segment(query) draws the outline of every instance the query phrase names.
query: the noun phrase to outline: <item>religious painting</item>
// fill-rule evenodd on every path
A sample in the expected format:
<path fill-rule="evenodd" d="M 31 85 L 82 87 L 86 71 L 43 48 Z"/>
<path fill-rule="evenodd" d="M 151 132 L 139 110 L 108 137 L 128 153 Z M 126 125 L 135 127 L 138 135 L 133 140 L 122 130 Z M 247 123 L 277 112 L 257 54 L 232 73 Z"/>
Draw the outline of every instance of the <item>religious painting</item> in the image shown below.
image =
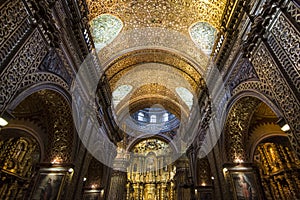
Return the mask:
<path fill-rule="evenodd" d="M 36 185 L 32 195 L 32 199 L 35 200 L 58 200 L 60 195 L 61 186 L 63 182 L 65 174 L 63 173 L 40 173 L 36 183 Z"/>
<path fill-rule="evenodd" d="M 231 179 L 234 191 L 234 199 L 237 200 L 258 200 L 262 199 L 262 196 L 260 190 L 258 186 L 259 183 L 255 173 L 253 172 L 255 171 L 231 171 L 230 174 Z"/>
<path fill-rule="evenodd" d="M 231 178 L 232 180 L 235 193 L 235 199 L 238 200 L 259 200 L 261 199 L 260 196 L 257 181 L 255 176 L 253 172 L 249 171 L 251 172 L 232 172 L 231 174 Z"/>
<path fill-rule="evenodd" d="M 256 166 L 252 163 L 230 163 L 223 165 L 223 171 L 225 178 L 229 184 L 232 196 L 232 199 L 237 200 L 261 200 L 265 199 L 263 193 L 261 189 L 261 183 L 258 175 L 259 173 L 257 166 Z"/>

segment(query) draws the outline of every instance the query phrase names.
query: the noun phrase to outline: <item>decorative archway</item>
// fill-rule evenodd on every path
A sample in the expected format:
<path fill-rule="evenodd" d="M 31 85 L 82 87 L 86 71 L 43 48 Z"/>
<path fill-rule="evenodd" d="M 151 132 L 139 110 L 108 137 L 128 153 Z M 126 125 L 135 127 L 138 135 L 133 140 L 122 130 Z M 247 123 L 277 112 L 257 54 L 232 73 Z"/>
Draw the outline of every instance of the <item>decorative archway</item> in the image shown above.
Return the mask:
<path fill-rule="evenodd" d="M 228 161 L 233 162 L 246 161 L 250 161 L 249 151 L 246 144 L 249 140 L 251 135 L 250 128 L 251 124 L 250 123 L 252 119 L 254 113 L 258 108 L 260 104 L 264 104 L 274 115 L 273 124 L 282 115 L 276 105 L 267 97 L 257 92 L 249 91 L 244 91 L 237 94 L 233 97 L 228 105 L 229 110 L 225 124 L 224 135 L 225 133 L 224 143 L 225 153 L 226 153 L 225 157 Z"/>
<path fill-rule="evenodd" d="M 46 156 L 44 160 L 46 162 L 51 162 L 70 163 L 72 160 L 72 150 L 74 138 L 73 133 L 74 135 L 73 123 L 71 113 L 71 109 L 68 103 L 64 97 L 57 92 L 50 90 L 40 90 L 24 98 L 24 100 L 16 106 L 12 113 L 18 118 L 24 118 L 30 119 L 44 128 L 46 137 L 48 141 L 46 149 Z"/>

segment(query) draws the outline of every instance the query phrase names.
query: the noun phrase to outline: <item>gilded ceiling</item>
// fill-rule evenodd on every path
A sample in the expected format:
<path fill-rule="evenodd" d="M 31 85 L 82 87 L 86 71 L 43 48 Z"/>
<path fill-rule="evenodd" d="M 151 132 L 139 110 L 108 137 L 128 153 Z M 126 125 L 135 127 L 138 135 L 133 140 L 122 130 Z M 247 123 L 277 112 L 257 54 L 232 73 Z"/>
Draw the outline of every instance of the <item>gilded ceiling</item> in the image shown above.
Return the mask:
<path fill-rule="evenodd" d="M 159 102 L 168 110 L 173 112 L 179 118 L 183 117 L 182 114 L 187 115 L 189 112 L 197 95 L 197 82 L 180 70 L 168 65 L 160 63 L 146 63 L 142 64 L 136 65 L 127 68 L 111 79 L 113 91 L 119 91 L 112 94 L 119 94 L 112 97 L 119 103 L 115 105 L 116 113 L 123 112 L 122 110 L 137 102 L 143 102 L 141 109 L 151 105 Z M 118 88 L 125 88 L 122 93 Z M 169 102 L 166 104 L 161 101 Z M 172 108 L 169 107 L 173 104 Z"/>
<path fill-rule="evenodd" d="M 188 115 L 199 92 L 205 85 L 203 77 L 207 68 L 210 64 L 209 56 L 213 48 L 217 33 L 220 29 L 223 15 L 227 0 L 167 0 L 163 1 L 157 0 L 87 0 L 89 15 L 90 27 L 100 63 L 108 79 L 113 95 L 116 114 L 121 113 L 123 109 L 135 105 L 134 111 L 159 102 L 169 111 L 181 118 L 180 114 Z"/>
<path fill-rule="evenodd" d="M 118 86 L 117 83 L 129 70 L 134 71 L 133 67 L 137 66 L 141 66 L 146 67 L 142 70 L 144 70 L 149 66 L 153 66 L 153 64 L 147 65 L 139 65 L 146 63 L 155 63 L 162 64 L 160 70 L 169 71 L 169 77 L 176 71 L 177 75 L 179 73 L 190 85 L 195 92 L 198 86 L 204 86 L 203 80 L 200 73 L 196 69 L 195 63 L 192 63 L 188 60 L 178 56 L 178 55 L 165 51 L 161 50 L 149 49 L 145 49 L 143 50 L 127 53 L 118 58 L 112 62 L 108 65 L 108 69 L 105 73 L 110 83 L 112 90 L 114 90 Z M 148 79 L 148 77 L 146 76 L 142 78 Z M 162 76 L 158 74 L 158 76 Z"/>
<path fill-rule="evenodd" d="M 164 1 L 158 0 L 88 0 L 87 1 L 90 13 L 89 16 L 90 20 L 102 14 L 111 14 L 121 19 L 124 23 L 124 29 L 131 29 L 145 27 L 158 27 L 170 29 L 182 32 L 188 34 L 188 28 L 194 23 L 199 22 L 207 22 L 217 29 L 220 28 L 222 16 L 226 5 L 226 0 L 166 0 Z"/>

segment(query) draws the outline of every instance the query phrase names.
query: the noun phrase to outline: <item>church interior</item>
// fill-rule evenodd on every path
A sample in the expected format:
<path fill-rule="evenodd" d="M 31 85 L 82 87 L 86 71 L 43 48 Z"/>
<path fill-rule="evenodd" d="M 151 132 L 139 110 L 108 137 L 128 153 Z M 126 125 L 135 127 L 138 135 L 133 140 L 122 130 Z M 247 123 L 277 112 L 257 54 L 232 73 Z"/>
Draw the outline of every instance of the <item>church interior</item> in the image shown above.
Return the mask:
<path fill-rule="evenodd" d="M 300 0 L 32 0 L 0 0 L 0 199 L 9 200 L 187 200 L 284 200 L 300 199 Z"/>

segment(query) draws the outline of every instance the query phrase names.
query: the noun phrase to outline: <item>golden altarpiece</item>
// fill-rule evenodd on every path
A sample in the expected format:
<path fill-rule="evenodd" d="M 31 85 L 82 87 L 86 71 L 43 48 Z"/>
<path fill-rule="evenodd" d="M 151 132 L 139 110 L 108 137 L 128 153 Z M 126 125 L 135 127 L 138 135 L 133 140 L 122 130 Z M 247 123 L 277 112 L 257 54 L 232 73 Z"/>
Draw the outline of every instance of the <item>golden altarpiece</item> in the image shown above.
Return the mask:
<path fill-rule="evenodd" d="M 136 199 L 143 199 L 147 200 L 156 199 L 162 200 L 167 199 L 175 199 L 174 194 L 175 190 L 174 185 L 174 178 L 176 171 L 176 167 L 171 164 L 167 165 L 164 163 L 170 163 L 169 159 L 170 159 L 172 149 L 169 145 L 161 140 L 157 139 L 148 139 L 141 142 L 134 146 L 132 150 L 135 154 L 131 159 L 129 168 L 127 176 L 128 177 L 127 190 L 127 200 Z"/>

